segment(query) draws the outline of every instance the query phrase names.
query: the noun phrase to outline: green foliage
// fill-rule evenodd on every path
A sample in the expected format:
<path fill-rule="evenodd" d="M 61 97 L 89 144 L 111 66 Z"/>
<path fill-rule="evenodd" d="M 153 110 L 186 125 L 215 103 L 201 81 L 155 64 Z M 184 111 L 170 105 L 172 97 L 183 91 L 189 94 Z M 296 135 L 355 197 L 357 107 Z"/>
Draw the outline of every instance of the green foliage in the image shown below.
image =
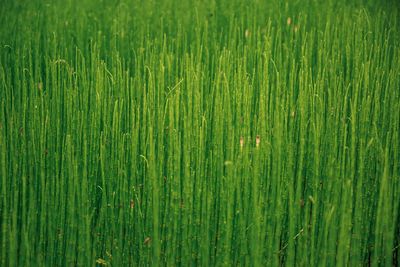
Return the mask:
<path fill-rule="evenodd" d="M 398 5 L 387 1 L 384 5 L 371 1 L 324 1 L 308 0 L 303 2 L 218 0 L 109 1 L 69 0 L 65 1 L 3 1 L 0 7 L 0 211 L 0 266 L 362 266 L 400 266 L 400 27 Z"/>

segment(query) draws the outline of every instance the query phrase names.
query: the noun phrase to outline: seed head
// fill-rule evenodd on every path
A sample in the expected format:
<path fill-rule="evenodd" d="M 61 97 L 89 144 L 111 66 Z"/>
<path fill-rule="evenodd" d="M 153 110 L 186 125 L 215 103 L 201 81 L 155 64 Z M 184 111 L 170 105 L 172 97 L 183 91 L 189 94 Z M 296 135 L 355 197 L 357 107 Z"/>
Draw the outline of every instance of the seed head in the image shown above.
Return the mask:
<path fill-rule="evenodd" d="M 144 245 L 149 245 L 151 241 L 151 238 L 150 237 L 146 237 L 144 241 Z"/>
<path fill-rule="evenodd" d="M 260 144 L 260 137 L 258 134 L 256 137 L 256 147 L 258 148 Z"/>
<path fill-rule="evenodd" d="M 292 21 L 292 20 L 289 16 L 287 19 L 287 25 L 291 25 Z"/>
<path fill-rule="evenodd" d="M 242 135 L 240 138 L 240 144 L 241 150 L 243 148 L 244 144 L 244 139 Z"/>
<path fill-rule="evenodd" d="M 96 263 L 100 265 L 106 266 L 107 264 L 107 263 L 104 259 L 100 258 L 96 260 Z"/>

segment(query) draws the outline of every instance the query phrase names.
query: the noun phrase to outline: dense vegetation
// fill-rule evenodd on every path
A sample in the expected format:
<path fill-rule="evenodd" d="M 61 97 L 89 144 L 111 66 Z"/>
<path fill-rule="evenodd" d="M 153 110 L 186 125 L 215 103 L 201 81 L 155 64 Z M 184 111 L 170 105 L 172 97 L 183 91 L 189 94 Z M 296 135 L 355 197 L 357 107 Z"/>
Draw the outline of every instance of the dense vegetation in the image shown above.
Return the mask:
<path fill-rule="evenodd" d="M 219 0 L 105 1 L 19 1 L 3 0 L 0 8 L 0 266 L 195 266 L 361 266 L 400 266 L 400 48 L 399 5 L 392 1 L 325 1 L 307 0 L 300 2 Z"/>

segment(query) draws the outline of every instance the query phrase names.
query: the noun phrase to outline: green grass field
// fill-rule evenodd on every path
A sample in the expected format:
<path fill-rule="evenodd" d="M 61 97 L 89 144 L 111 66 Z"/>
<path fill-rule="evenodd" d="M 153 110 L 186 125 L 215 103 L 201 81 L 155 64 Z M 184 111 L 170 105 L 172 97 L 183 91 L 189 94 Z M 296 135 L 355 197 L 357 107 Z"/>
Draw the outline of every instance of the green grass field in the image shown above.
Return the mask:
<path fill-rule="evenodd" d="M 394 1 L 309 0 L 288 2 L 275 0 L 146 0 L 60 0 L 48 1 L 2 0 L 0 6 L 0 266 L 380 266 L 400 266 L 400 5 Z"/>

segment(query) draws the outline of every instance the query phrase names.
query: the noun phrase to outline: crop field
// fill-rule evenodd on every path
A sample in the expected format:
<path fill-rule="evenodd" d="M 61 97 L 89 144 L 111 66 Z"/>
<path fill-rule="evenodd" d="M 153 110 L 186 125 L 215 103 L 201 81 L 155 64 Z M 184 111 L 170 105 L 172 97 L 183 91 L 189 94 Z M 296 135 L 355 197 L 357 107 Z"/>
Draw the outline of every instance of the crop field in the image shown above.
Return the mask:
<path fill-rule="evenodd" d="M 0 266 L 342 266 L 400 266 L 400 5 L 397 1 L 339 0 L 268 1 L 258 0 L 30 0 L 0 0 Z"/>

